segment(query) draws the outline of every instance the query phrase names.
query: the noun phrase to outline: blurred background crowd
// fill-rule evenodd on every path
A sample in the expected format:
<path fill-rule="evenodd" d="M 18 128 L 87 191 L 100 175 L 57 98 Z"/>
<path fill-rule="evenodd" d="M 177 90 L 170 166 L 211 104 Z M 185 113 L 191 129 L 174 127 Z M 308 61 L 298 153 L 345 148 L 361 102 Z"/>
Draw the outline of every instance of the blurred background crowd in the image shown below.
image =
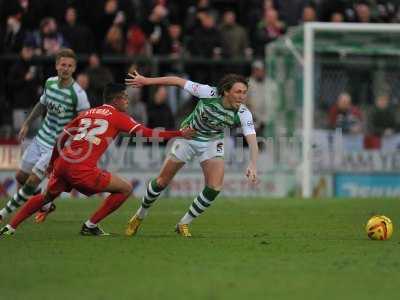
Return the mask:
<path fill-rule="evenodd" d="M 69 47 L 75 50 L 79 58 L 75 80 L 86 90 L 92 107 L 101 104 L 101 92 L 104 85 L 112 80 L 122 82 L 127 72 L 136 69 L 145 74 L 159 76 L 174 73 L 202 83 L 215 84 L 224 72 L 239 72 L 250 77 L 249 107 L 253 112 L 258 130 L 262 132 L 266 116 L 265 86 L 268 80 L 264 62 L 266 45 L 285 33 L 291 27 L 312 21 L 335 22 L 400 22 L 400 6 L 397 1 L 369 0 L 360 1 L 354 0 L 194 0 L 8 0 L 0 0 L 0 97 L 1 107 L 0 136 L 4 139 L 13 139 L 28 111 L 38 101 L 45 78 L 55 75 L 53 56 L 60 48 Z M 128 89 L 131 101 L 129 114 L 150 127 L 175 128 L 195 103 L 187 94 L 175 88 L 160 87 L 156 89 Z M 327 111 L 327 127 L 334 128 L 340 127 L 347 132 L 373 131 L 377 136 L 389 134 L 399 128 L 390 97 L 384 94 L 372 101 L 377 103 L 367 117 L 352 102 L 351 95 L 343 92 Z"/>

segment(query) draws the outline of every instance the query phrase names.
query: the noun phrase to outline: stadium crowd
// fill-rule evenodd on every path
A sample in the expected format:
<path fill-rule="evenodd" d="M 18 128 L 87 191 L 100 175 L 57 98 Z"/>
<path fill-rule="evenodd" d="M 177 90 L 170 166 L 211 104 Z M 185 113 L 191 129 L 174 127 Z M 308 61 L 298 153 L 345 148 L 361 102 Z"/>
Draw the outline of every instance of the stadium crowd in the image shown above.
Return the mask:
<path fill-rule="evenodd" d="M 0 75 L 0 92 L 1 110 L 0 137 L 14 137 L 30 108 L 39 100 L 45 78 L 54 75 L 53 61 L 45 57 L 52 57 L 62 47 L 72 48 L 79 56 L 79 63 L 75 78 L 88 95 L 91 105 L 95 106 L 101 103 L 101 92 L 106 83 L 113 81 L 122 82 L 127 72 L 138 69 L 145 74 L 151 72 L 146 62 L 153 61 L 155 57 L 161 57 L 156 76 L 172 73 L 189 76 L 192 80 L 212 84 L 221 73 L 236 71 L 250 77 L 251 92 L 248 105 L 255 115 L 258 130 L 262 131 L 266 115 L 264 94 L 265 72 L 263 62 L 265 45 L 285 33 L 289 27 L 312 21 L 341 22 L 400 22 L 400 13 L 398 1 L 368 0 L 339 0 L 335 1 L 323 0 L 199 0 L 195 1 L 161 0 L 0 0 L 0 64 L 3 71 Z M 129 89 L 131 101 L 129 112 L 140 122 L 152 127 L 175 128 L 182 118 L 193 106 L 190 96 L 176 89 L 161 87 L 153 90 Z M 217 71 L 211 72 L 212 65 L 208 61 L 228 60 Z M 331 111 L 329 120 L 332 127 L 336 126 L 335 112 Z M 372 120 L 380 120 L 382 113 L 377 112 Z M 182 57 L 190 60 L 182 66 Z M 388 131 L 374 128 L 381 134 Z M 138 63 L 138 57 L 148 59 Z M 232 63 L 236 60 L 244 63 Z M 397 125 L 390 128 L 396 129 Z"/>

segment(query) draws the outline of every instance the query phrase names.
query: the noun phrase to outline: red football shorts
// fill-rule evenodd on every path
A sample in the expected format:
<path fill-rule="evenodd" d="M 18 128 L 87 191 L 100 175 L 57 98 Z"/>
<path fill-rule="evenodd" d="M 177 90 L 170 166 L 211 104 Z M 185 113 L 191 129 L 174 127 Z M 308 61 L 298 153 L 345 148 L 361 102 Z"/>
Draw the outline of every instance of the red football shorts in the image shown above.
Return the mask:
<path fill-rule="evenodd" d="M 111 179 L 111 173 L 93 166 L 89 166 L 66 162 L 62 158 L 58 158 L 54 164 L 54 167 L 49 180 L 47 190 L 53 194 L 64 192 L 70 192 L 73 188 L 88 196 L 102 192 L 108 185 Z"/>

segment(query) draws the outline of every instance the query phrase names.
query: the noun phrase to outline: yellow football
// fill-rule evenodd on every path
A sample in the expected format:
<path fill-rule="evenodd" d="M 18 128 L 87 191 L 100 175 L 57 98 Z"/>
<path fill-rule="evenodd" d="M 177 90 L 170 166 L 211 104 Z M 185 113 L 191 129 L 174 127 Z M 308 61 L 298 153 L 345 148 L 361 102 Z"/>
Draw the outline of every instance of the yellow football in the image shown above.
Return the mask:
<path fill-rule="evenodd" d="M 368 237 L 373 240 L 385 240 L 389 239 L 392 235 L 393 231 L 393 226 L 392 222 L 388 217 L 381 215 L 377 215 L 370 218 L 365 227 Z"/>

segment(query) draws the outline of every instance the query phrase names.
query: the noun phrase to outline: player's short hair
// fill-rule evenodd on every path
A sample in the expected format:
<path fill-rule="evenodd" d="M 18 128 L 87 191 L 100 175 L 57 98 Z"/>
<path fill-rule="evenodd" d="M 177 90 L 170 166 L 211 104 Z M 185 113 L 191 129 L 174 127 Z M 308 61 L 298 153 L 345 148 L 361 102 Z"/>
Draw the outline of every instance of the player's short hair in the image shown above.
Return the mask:
<path fill-rule="evenodd" d="M 66 48 L 64 48 L 59 51 L 58 52 L 55 57 L 57 63 L 61 58 L 66 58 L 64 57 L 75 59 L 73 60 L 77 61 L 77 57 L 75 53 L 72 49 Z"/>
<path fill-rule="evenodd" d="M 103 94 L 103 99 L 105 103 L 109 103 L 113 101 L 112 100 L 124 92 L 126 89 L 125 85 L 118 83 L 109 83 L 104 87 Z"/>
<path fill-rule="evenodd" d="M 219 95 L 222 96 L 224 96 L 224 92 L 229 91 L 235 83 L 239 82 L 242 83 L 248 87 L 248 81 L 244 76 L 237 74 L 227 74 L 220 80 L 217 86 L 217 90 Z"/>

